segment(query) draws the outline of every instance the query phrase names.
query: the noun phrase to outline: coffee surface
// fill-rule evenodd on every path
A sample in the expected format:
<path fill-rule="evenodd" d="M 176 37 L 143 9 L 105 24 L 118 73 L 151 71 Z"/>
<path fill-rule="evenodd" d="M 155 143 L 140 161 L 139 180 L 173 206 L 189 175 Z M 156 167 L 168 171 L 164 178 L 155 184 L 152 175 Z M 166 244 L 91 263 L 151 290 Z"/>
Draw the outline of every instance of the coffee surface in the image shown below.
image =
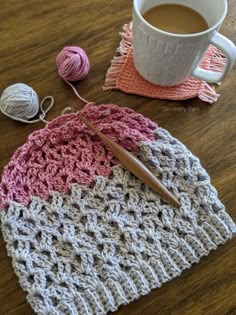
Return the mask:
<path fill-rule="evenodd" d="M 181 34 L 192 34 L 202 32 L 208 29 L 208 25 L 205 19 L 196 11 L 186 6 L 177 4 L 162 4 L 153 7 L 147 11 L 143 14 L 143 18 L 150 24 L 159 29 L 170 33 Z"/>

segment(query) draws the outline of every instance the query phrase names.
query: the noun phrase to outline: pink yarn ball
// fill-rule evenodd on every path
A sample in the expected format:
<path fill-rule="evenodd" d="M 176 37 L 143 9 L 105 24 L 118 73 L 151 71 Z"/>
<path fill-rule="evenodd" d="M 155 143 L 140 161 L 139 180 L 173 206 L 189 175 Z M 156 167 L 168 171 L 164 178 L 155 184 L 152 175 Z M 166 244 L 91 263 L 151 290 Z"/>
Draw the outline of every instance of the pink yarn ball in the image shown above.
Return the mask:
<path fill-rule="evenodd" d="M 89 71 L 90 66 L 87 54 L 86 53 L 83 49 L 77 46 L 68 46 L 63 48 L 61 52 L 58 55 L 56 59 L 59 74 L 64 80 L 73 81 L 78 81 L 85 78 L 87 75 Z"/>

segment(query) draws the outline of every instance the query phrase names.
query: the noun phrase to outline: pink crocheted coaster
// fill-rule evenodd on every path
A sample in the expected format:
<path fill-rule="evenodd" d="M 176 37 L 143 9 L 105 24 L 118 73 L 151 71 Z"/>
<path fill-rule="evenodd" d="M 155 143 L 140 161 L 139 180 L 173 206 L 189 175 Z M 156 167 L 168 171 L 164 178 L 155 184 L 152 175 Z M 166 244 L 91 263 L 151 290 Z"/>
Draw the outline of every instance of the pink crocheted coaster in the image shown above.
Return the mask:
<path fill-rule="evenodd" d="M 114 57 L 108 70 L 106 76 L 106 78 L 103 90 L 108 90 L 117 89 L 129 94 L 135 94 L 154 98 L 174 100 L 184 100 L 198 97 L 203 101 L 210 103 L 216 102 L 219 96 L 214 89 L 214 88 L 204 81 L 201 81 L 192 77 L 182 84 L 170 87 L 164 87 L 155 85 L 147 81 L 141 77 L 135 68 L 133 62 L 132 33 L 132 22 L 124 25 L 122 34 L 120 33 L 122 39 L 118 48 L 117 51 L 119 55 Z M 210 46 L 203 61 L 202 60 L 201 67 L 208 70 L 217 71 L 221 71 L 224 69 L 226 62 L 226 58 L 218 49 L 213 46 Z"/>

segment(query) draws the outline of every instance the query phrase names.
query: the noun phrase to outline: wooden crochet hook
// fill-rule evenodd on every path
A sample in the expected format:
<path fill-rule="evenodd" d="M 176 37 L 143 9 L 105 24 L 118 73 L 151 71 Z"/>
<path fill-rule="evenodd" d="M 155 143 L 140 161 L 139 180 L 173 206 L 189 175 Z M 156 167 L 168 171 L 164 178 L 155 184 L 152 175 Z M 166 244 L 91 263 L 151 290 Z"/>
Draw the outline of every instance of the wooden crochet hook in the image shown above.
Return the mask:
<path fill-rule="evenodd" d="M 166 188 L 151 172 L 143 163 L 128 151 L 116 143 L 112 141 L 109 137 L 106 136 L 89 122 L 80 114 L 80 118 L 83 123 L 97 134 L 107 147 L 109 147 L 117 159 L 133 174 L 139 179 L 156 192 L 160 194 L 164 199 L 176 207 L 180 208 L 180 203 Z"/>

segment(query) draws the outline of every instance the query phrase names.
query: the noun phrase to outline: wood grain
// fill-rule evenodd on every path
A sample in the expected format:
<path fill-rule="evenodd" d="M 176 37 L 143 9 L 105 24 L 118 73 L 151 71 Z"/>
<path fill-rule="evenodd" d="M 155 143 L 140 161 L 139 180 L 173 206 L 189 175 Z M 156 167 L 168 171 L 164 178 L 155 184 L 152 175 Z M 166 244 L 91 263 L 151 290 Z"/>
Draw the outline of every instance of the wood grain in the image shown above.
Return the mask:
<path fill-rule="evenodd" d="M 219 100 L 213 107 L 196 99 L 180 102 L 173 102 L 162 100 L 156 100 L 125 94 L 118 91 L 104 93 L 101 88 L 104 82 L 105 74 L 120 40 L 119 35 L 123 24 L 131 20 L 132 0 L 88 0 L 84 1 L 72 0 L 68 1 L 56 0 L 52 1 L 36 0 L 19 1 L 15 0 L 1 1 L 0 20 L 0 91 L 12 83 L 22 82 L 32 86 L 42 98 L 47 95 L 53 95 L 57 103 L 48 116 L 49 120 L 59 115 L 65 106 L 72 106 L 79 110 L 82 106 L 70 89 L 58 76 L 55 61 L 57 53 L 66 45 L 79 45 L 87 51 L 91 64 L 91 69 L 88 78 L 79 84 L 78 88 L 83 97 L 99 104 L 111 102 L 132 108 L 157 122 L 186 144 L 191 151 L 200 158 L 211 177 L 213 185 L 217 188 L 220 198 L 227 208 L 232 218 L 236 221 L 236 176 L 235 169 L 236 155 L 236 100 L 235 96 L 236 84 L 236 73 L 235 68 L 217 90 L 221 95 Z M 236 238 L 213 252 L 207 257 L 177 278 L 127 306 L 121 307 L 115 315 L 236 315 Z M 4 242 L 0 237 L 0 314 L 13 315 L 29 315 L 33 313 L 12 269 L 11 261 L 7 256 Z M 43 127 L 43 123 L 32 125 L 24 125 L 0 115 L 0 173 L 16 149 L 26 141 L 28 135 L 34 130 Z M 229 12 L 221 32 L 236 43 L 236 0 L 229 0 Z"/>

